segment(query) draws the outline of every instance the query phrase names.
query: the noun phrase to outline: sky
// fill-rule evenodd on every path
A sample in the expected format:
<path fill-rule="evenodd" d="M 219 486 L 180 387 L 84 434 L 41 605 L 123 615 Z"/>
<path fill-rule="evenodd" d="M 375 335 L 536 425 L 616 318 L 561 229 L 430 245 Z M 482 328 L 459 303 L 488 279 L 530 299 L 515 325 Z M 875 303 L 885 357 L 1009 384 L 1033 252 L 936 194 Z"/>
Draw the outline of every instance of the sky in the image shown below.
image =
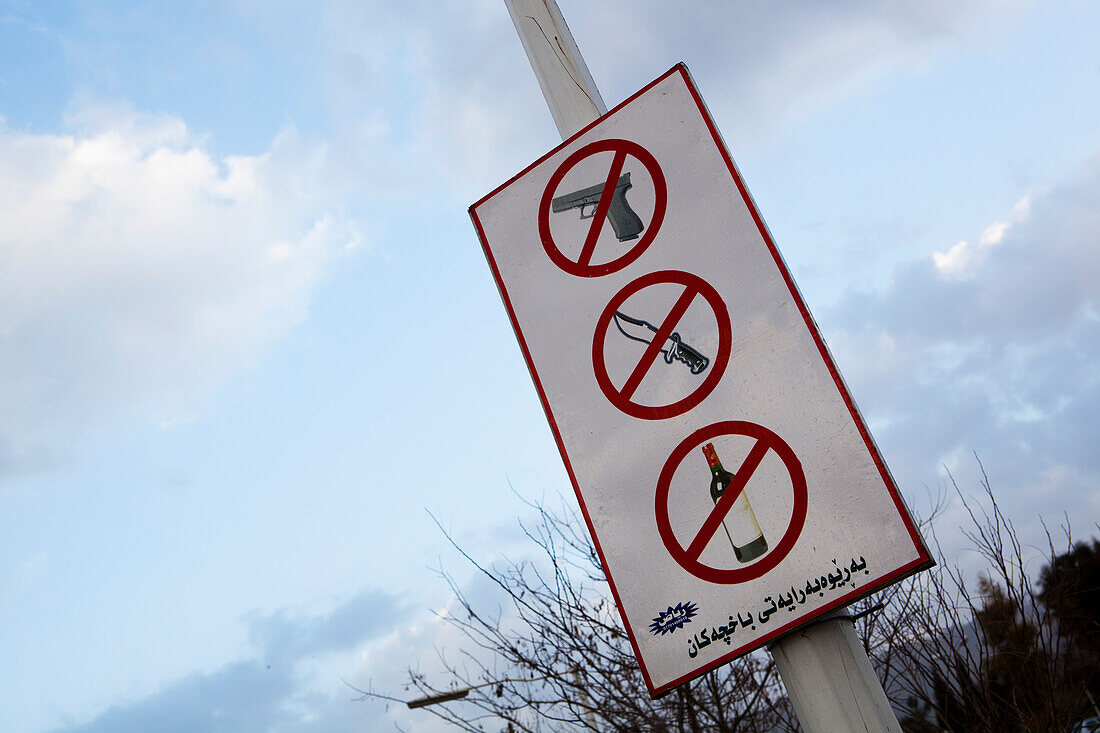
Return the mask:
<path fill-rule="evenodd" d="M 501 0 L 422 2 L 0 2 L 0 729 L 25 732 L 439 730 L 427 714 L 359 702 L 341 680 L 399 694 L 407 666 L 431 671 L 436 649 L 462 648 L 440 617 L 451 600 L 440 566 L 478 597 L 492 597 L 443 534 L 486 563 L 532 551 L 516 521 L 531 514 L 525 501 L 572 492 L 466 208 L 561 141 Z M 1084 2 L 806 2 L 678 3 L 559 0 L 604 100 L 612 107 L 680 61 L 687 64 L 908 503 L 919 516 L 947 495 L 936 529 L 950 559 L 967 562 L 958 530 L 965 511 L 946 489 L 949 471 L 967 494 L 979 490 L 979 457 L 999 501 L 1030 548 L 1068 522 L 1082 539 L 1099 533 L 1100 455 L 1096 450 L 1100 390 L 1100 6 Z"/>

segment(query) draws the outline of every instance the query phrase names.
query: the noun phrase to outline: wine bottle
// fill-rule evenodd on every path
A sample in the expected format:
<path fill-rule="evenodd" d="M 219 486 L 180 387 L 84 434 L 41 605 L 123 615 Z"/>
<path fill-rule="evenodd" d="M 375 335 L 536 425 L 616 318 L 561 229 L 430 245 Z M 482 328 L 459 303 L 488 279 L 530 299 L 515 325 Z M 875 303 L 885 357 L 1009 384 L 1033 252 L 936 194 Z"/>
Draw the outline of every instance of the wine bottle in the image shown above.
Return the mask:
<path fill-rule="evenodd" d="M 745 491 L 743 490 L 724 519 L 722 523 L 738 561 L 744 563 L 755 559 L 767 551 L 768 545 L 764 537 Z M 734 479 L 734 475 L 724 469 L 711 442 L 701 447 L 712 474 L 710 486 L 711 499 L 716 503 Z"/>

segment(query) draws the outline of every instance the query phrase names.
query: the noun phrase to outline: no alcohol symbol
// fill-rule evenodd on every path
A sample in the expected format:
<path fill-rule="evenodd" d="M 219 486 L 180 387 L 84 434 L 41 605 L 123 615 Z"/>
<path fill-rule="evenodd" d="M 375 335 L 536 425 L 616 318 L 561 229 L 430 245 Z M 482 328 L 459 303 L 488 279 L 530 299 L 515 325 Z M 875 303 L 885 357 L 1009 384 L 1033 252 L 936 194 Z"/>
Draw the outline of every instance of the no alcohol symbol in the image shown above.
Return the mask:
<path fill-rule="evenodd" d="M 655 498 L 656 523 L 663 542 L 673 559 L 692 575 L 712 583 L 737 584 L 760 577 L 778 565 L 793 548 L 805 524 L 807 513 L 807 483 L 800 461 L 787 443 L 771 430 L 749 421 L 726 421 L 712 424 L 693 432 L 676 447 L 665 463 L 657 483 Z M 739 497 L 770 453 L 775 453 L 782 462 L 789 477 L 793 500 L 791 519 L 779 542 L 758 560 L 739 569 L 714 568 L 699 561 L 703 551 L 717 533 Z M 733 472 L 734 480 L 724 491 L 703 523 L 686 544 L 681 542 L 672 528 L 669 516 L 670 489 L 673 477 L 681 463 L 700 446 L 718 437 L 731 435 L 749 437 L 755 441 L 738 469 Z"/>

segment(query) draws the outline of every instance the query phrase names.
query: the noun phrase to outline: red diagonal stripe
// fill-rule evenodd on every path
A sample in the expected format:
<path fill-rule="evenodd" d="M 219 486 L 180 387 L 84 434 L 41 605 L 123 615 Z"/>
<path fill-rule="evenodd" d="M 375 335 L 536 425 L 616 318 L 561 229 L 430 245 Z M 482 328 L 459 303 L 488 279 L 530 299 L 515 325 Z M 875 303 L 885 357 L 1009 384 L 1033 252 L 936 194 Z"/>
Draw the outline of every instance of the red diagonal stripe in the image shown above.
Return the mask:
<path fill-rule="evenodd" d="M 595 250 L 596 244 L 606 219 L 619 178 L 626 159 L 626 152 L 622 150 L 616 150 L 608 176 L 605 182 L 597 208 L 592 219 L 588 234 L 577 263 L 585 266 L 589 265 Z"/>
<path fill-rule="evenodd" d="M 740 467 L 734 474 L 734 479 L 721 496 L 697 535 L 686 550 L 687 556 L 694 560 L 698 560 L 706 546 L 713 537 L 721 523 L 743 491 L 749 479 L 758 467 L 770 448 L 762 441 L 758 440 Z"/>
<path fill-rule="evenodd" d="M 648 370 L 655 361 L 659 352 L 697 294 L 695 290 L 686 286 L 684 291 L 676 302 L 668 315 L 661 324 L 643 355 L 620 391 L 623 397 L 629 400 L 637 389 Z"/>

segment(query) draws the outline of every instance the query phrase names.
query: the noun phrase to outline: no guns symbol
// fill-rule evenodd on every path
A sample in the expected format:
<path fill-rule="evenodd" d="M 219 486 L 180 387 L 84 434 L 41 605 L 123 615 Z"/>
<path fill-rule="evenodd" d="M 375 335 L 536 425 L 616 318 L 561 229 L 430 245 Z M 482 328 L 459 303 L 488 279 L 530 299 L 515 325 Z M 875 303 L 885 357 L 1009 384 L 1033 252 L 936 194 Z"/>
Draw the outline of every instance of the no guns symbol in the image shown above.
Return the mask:
<path fill-rule="evenodd" d="M 627 415 L 644 420 L 664 420 L 680 415 L 694 408 L 713 391 L 721 379 L 730 359 L 732 339 L 730 316 L 725 304 L 716 290 L 702 278 L 688 272 L 669 270 L 646 274 L 629 283 L 616 293 L 598 318 L 594 331 L 592 354 L 594 374 L 599 387 L 611 404 Z M 717 338 L 710 341 L 714 344 L 713 358 L 686 343 L 677 329 L 696 299 L 701 301 L 700 313 L 706 313 Z M 607 338 L 612 322 L 622 336 L 647 345 L 644 351 L 622 359 L 618 366 L 627 368 L 614 379 L 609 371 L 608 353 L 624 354 L 618 345 L 623 342 L 619 337 Z M 626 314 L 627 310 L 639 313 L 630 303 L 636 295 L 644 299 L 651 294 L 650 309 L 641 311 L 654 319 L 654 323 Z M 657 382 L 649 382 L 650 388 L 642 386 L 659 358 L 669 365 L 678 362 L 688 367 L 653 375 Z M 650 404 L 643 394 L 656 400 Z"/>
<path fill-rule="evenodd" d="M 609 139 L 594 142 L 582 147 L 566 158 L 549 179 L 540 202 L 538 224 L 541 242 L 548 256 L 561 270 L 578 277 L 599 277 L 619 271 L 634 262 L 652 243 L 662 224 L 667 204 L 667 189 L 663 172 L 653 155 L 637 143 L 620 139 Z M 567 212 L 579 208 L 580 219 L 591 221 L 576 259 L 566 256 L 551 232 L 550 214 Z M 630 172 L 623 172 L 628 156 L 638 160 L 649 175 L 653 188 L 653 211 L 647 227 L 627 201 L 626 194 L 633 186 Z M 576 166 L 594 155 L 607 152 L 614 153 L 604 182 L 554 196 L 563 180 Z M 593 262 L 604 225 L 609 220 L 617 243 L 637 241 L 627 251 L 606 262 Z M 575 241 L 571 251 L 577 251 Z"/>

